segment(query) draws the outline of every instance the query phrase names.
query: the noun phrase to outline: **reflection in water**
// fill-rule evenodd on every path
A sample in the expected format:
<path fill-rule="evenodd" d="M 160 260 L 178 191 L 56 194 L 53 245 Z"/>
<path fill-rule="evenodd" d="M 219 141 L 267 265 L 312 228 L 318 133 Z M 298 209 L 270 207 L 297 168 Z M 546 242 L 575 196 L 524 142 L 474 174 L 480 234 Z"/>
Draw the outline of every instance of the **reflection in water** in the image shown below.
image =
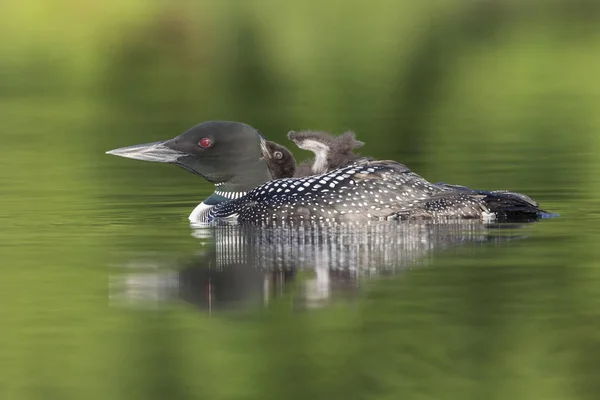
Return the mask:
<path fill-rule="evenodd" d="M 307 307 L 319 306 L 337 296 L 354 296 L 361 281 L 377 276 L 394 275 L 413 267 L 426 264 L 433 251 L 473 243 L 489 243 L 500 244 L 519 237 L 514 230 L 519 225 L 485 225 L 478 222 L 460 222 L 445 224 L 380 222 L 363 225 L 324 225 L 264 227 L 250 226 L 228 226 L 208 227 L 195 230 L 192 235 L 208 246 L 206 250 L 183 261 L 170 259 L 151 254 L 133 258 L 126 266 L 127 272 L 114 274 L 111 280 L 111 301 L 114 305 L 152 308 L 178 298 L 211 311 L 226 308 L 268 304 L 270 299 L 283 295 L 288 287 L 298 287 L 296 303 Z M 298 279 L 299 270 L 302 277 Z"/>

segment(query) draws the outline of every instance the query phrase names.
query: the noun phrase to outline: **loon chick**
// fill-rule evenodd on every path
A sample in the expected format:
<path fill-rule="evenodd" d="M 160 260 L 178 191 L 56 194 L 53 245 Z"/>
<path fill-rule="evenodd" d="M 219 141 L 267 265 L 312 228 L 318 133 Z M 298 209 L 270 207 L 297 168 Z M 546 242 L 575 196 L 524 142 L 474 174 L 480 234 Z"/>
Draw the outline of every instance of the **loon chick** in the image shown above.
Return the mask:
<path fill-rule="evenodd" d="M 363 146 L 364 142 L 356 140 L 354 133 L 349 131 L 337 136 L 321 131 L 292 131 L 288 132 L 288 138 L 294 142 L 301 149 L 312 151 L 315 156 L 314 161 L 310 160 L 299 165 L 296 170 L 296 177 L 320 174 L 333 170 L 346 165 L 360 158 L 360 156 L 353 153 L 353 150 Z"/>
<path fill-rule="evenodd" d="M 199 124 L 171 140 L 127 147 L 113 150 L 109 154 L 142 160 L 175 164 L 216 184 L 215 192 L 195 208 L 189 218 L 192 222 L 215 223 L 227 221 L 256 224 L 286 221 L 292 222 L 309 221 L 362 222 L 371 220 L 396 218 L 409 219 L 491 219 L 495 217 L 510 220 L 514 212 L 534 218 L 544 211 L 515 197 L 512 202 L 519 204 L 507 206 L 500 204 L 495 208 L 487 204 L 485 195 L 459 191 L 434 185 L 401 164 L 393 161 L 359 160 L 348 165 L 323 174 L 304 177 L 272 180 L 267 163 L 268 154 L 266 141 L 260 132 L 251 126 L 235 122 L 212 121 Z"/>
<path fill-rule="evenodd" d="M 265 150 L 263 151 L 263 155 L 273 179 L 293 177 L 296 171 L 296 161 L 290 150 L 283 146 L 271 141 L 265 141 Z"/>
<path fill-rule="evenodd" d="M 321 169 L 322 173 L 327 172 L 348 164 L 362 157 L 352 152 L 354 148 L 361 147 L 365 143 L 355 140 L 354 133 L 348 132 L 336 137 L 325 132 L 315 131 L 308 131 L 300 132 L 290 131 L 288 134 L 300 148 L 313 150 L 317 158 L 322 158 L 325 162 Z M 270 141 L 266 141 L 266 152 L 265 159 L 273 178 L 277 179 L 315 175 L 312 169 L 315 162 L 313 159 L 305 161 L 297 165 L 294 157 L 290 150 L 283 146 Z M 312 141 L 313 145 L 306 145 Z"/>

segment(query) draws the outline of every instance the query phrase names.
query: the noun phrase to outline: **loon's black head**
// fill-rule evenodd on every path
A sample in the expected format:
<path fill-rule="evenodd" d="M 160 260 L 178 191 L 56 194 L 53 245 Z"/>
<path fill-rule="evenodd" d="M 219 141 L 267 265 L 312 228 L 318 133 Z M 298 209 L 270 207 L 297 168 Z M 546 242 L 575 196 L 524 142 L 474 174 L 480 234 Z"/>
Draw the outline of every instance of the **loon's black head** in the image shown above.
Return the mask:
<path fill-rule="evenodd" d="M 271 179 L 270 173 L 263 157 L 266 151 L 265 140 L 261 133 L 256 129 L 243 123 L 226 121 L 208 121 L 194 126 L 182 134 L 170 140 L 136 145 L 110 150 L 107 154 L 146 161 L 168 163 L 179 166 L 190 172 L 201 176 L 213 183 L 220 186 L 220 190 L 247 191 Z"/>

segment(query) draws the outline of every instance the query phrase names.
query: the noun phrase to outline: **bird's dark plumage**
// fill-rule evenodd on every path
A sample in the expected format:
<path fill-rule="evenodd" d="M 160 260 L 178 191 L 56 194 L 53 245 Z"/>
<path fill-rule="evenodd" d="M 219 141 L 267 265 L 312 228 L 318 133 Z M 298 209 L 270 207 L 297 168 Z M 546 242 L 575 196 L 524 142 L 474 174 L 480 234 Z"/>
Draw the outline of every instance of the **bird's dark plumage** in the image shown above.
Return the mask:
<path fill-rule="evenodd" d="M 357 222 L 376 219 L 399 218 L 414 219 L 444 217 L 458 219 L 481 218 L 481 212 L 487 208 L 480 200 L 480 196 L 471 196 L 462 193 L 442 194 L 445 190 L 432 184 L 413 172 L 404 165 L 393 161 L 376 161 L 360 160 L 355 163 L 324 174 L 298 178 L 281 179 L 268 182 L 256 188 L 242 198 L 218 205 L 209 211 L 208 219 L 234 219 L 241 223 L 254 222 L 264 223 L 272 221 L 316 221 Z"/>

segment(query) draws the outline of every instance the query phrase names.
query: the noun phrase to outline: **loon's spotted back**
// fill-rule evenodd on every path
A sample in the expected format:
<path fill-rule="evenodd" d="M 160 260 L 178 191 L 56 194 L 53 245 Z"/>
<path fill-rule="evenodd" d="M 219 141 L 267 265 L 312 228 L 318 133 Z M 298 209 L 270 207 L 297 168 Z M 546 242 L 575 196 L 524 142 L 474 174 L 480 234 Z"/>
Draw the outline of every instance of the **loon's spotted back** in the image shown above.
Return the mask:
<path fill-rule="evenodd" d="M 298 178 L 282 179 L 268 182 L 249 192 L 245 197 L 217 205 L 207 213 L 207 221 L 224 218 L 235 219 L 239 222 L 262 223 L 273 220 L 298 221 L 320 220 L 329 221 L 365 221 L 393 216 L 400 210 L 416 210 L 425 199 L 442 190 L 409 170 L 406 166 L 392 161 L 362 161 L 324 174 Z M 429 217 L 443 214 L 448 215 L 449 209 L 436 208 L 432 206 L 429 212 Z M 480 218 L 479 214 L 470 217 Z"/>

